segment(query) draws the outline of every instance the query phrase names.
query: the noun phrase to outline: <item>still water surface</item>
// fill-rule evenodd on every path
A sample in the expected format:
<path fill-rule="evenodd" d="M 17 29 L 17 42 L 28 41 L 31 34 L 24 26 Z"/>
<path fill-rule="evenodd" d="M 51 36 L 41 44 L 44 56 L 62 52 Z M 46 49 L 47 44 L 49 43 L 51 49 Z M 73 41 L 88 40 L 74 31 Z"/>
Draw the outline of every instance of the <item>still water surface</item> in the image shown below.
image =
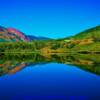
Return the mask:
<path fill-rule="evenodd" d="M 0 100 L 100 100 L 100 78 L 99 74 L 100 70 L 98 69 L 97 68 L 100 67 L 97 63 L 98 62 L 95 62 L 97 65 L 96 70 L 95 67 L 92 71 L 92 69 L 88 70 L 91 66 L 93 68 L 94 65 L 91 63 L 89 63 L 90 60 L 88 58 L 88 63 L 86 62 L 87 60 L 81 59 L 81 61 L 82 69 L 77 66 L 81 64 L 75 63 L 75 59 L 71 61 L 68 60 L 68 58 L 66 58 L 71 64 L 67 64 L 65 63 L 66 61 L 62 63 L 58 63 L 58 62 L 54 60 L 50 62 L 40 62 L 32 63 L 21 61 L 23 62 L 18 63 L 19 61 L 13 62 L 16 60 L 6 59 L 8 60 L 5 59 L 0 66 L 0 71 L 1 75 L 0 80 Z M 84 70 L 83 71 L 83 66 L 86 66 L 87 68 L 87 64 L 89 68 Z M 9 66 L 9 67 L 7 66 L 8 64 Z M 11 62 L 12 60 L 12 64 Z M 93 71 L 94 69 L 94 73 Z"/>

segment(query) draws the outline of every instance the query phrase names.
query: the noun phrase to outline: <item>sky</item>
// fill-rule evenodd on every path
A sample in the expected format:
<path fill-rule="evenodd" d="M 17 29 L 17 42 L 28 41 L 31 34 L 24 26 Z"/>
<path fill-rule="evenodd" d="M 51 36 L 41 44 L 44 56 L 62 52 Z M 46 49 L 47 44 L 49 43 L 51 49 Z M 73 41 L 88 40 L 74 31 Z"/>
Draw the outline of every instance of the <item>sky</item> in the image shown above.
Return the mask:
<path fill-rule="evenodd" d="M 43 36 L 51 38 L 61 38 L 71 36 L 76 34 L 80 32 L 95 26 L 100 25 L 100 0 L 0 0 L 0 25 L 6 27 L 12 27 L 20 30 L 23 32 L 28 35 Z"/>

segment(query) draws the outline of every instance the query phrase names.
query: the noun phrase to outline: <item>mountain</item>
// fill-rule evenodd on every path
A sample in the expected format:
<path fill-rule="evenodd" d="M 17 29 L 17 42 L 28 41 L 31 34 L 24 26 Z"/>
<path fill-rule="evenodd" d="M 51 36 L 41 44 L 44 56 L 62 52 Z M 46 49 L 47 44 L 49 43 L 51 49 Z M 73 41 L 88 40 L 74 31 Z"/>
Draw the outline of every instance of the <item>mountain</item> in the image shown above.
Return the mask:
<path fill-rule="evenodd" d="M 8 28 L 8 30 L 7 28 L 8 32 L 14 34 L 18 36 L 24 41 L 29 41 L 28 37 L 22 32 L 20 32 L 20 31 L 13 28 Z"/>
<path fill-rule="evenodd" d="M 76 35 L 69 38 L 73 39 L 78 39 L 79 40 L 91 38 L 98 38 L 96 37 L 100 38 L 100 26 L 96 26 L 96 27 L 91 28 L 79 33 L 80 34 L 76 34 Z"/>
<path fill-rule="evenodd" d="M 88 52 L 100 52 L 100 26 L 97 26 L 92 28 L 79 33 L 79 34 L 76 35 L 71 37 L 62 39 L 61 41 L 67 42 L 66 43 L 66 47 L 71 49 L 73 51 L 85 52 L 83 51 Z"/>
<path fill-rule="evenodd" d="M 21 41 L 25 41 L 29 42 L 27 41 L 38 40 L 47 40 L 50 38 L 43 37 L 39 37 L 30 35 L 26 35 L 22 32 L 16 29 L 12 28 L 6 28 L 2 26 L 0 26 L 0 42 L 6 42 L 10 41 L 15 42 Z"/>
<path fill-rule="evenodd" d="M 94 27 L 86 30 L 77 34 L 73 36 L 65 37 L 66 38 L 56 39 L 60 41 L 65 40 L 80 40 L 92 38 L 100 38 L 100 25 L 95 27 Z"/>
<path fill-rule="evenodd" d="M 50 38 L 44 37 L 38 36 L 40 37 L 36 36 L 28 35 L 26 36 L 28 37 L 30 41 L 35 40 L 50 40 Z"/>
<path fill-rule="evenodd" d="M 11 42 L 22 41 L 29 41 L 29 39 L 28 39 L 26 35 L 25 37 L 25 34 L 13 28 L 7 28 L 0 26 L 0 42 L 6 42 L 13 41 Z"/>

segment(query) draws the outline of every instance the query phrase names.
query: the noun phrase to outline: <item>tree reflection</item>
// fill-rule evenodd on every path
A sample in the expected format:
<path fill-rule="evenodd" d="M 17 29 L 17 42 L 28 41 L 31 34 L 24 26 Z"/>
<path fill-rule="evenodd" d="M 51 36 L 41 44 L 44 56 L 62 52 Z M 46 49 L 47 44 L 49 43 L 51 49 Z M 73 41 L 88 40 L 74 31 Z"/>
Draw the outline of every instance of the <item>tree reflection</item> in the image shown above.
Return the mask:
<path fill-rule="evenodd" d="M 89 72 L 93 73 L 97 75 L 100 75 L 100 56 L 95 54 L 70 54 L 66 53 L 62 54 L 57 53 L 55 54 L 48 54 L 44 55 L 43 53 L 43 55 L 32 53 L 34 54 L 0 54 L 0 76 L 8 74 L 13 74 L 19 71 L 20 71 L 26 67 L 32 65 L 34 67 L 36 65 L 41 64 L 52 63 L 50 62 L 56 63 L 69 64 L 74 65 L 79 68 Z"/>

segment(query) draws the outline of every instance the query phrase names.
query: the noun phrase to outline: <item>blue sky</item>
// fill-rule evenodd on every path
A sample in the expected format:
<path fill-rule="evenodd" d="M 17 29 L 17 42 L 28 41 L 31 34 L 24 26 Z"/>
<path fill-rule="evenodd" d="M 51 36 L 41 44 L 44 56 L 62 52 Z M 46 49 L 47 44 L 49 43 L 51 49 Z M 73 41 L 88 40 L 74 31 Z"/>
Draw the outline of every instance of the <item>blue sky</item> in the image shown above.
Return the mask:
<path fill-rule="evenodd" d="M 7 27 L 13 27 L 22 31 L 26 34 L 31 35 L 42 36 L 54 38 L 60 38 L 70 36 L 80 32 L 87 29 L 95 26 L 100 25 L 100 0 L 0 0 L 0 25 Z"/>

